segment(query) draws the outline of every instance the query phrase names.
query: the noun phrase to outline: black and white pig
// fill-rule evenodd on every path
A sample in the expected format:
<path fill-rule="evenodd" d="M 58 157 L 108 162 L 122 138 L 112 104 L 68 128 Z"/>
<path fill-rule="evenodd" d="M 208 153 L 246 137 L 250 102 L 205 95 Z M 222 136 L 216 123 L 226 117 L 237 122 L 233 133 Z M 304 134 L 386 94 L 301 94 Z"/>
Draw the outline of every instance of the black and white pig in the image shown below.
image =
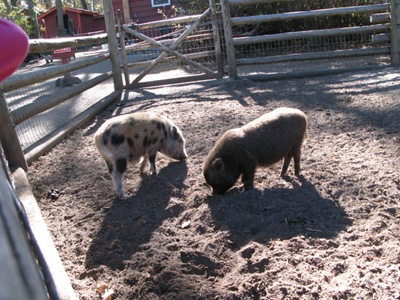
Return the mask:
<path fill-rule="evenodd" d="M 294 158 L 295 175 L 300 175 L 300 165 L 301 147 L 306 138 L 307 119 L 305 114 L 298 109 L 282 107 L 275 110 L 262 116 L 239 128 L 233 129 L 226 131 L 211 150 L 205 160 L 203 168 L 203 174 L 207 183 L 213 188 L 213 192 L 219 194 L 223 194 L 233 186 L 241 174 L 241 177 L 245 190 L 252 189 L 255 173 L 257 167 L 267 167 L 284 158 L 281 176 L 286 174 L 291 159 Z"/>
<path fill-rule="evenodd" d="M 99 128 L 94 137 L 96 147 L 106 162 L 111 175 L 113 184 L 117 194 L 120 199 L 125 199 L 122 184 L 122 176 L 127 167 L 128 161 L 134 163 L 141 163 L 140 170 L 142 173 L 149 164 L 150 166 L 150 174 L 156 174 L 156 167 L 155 163 L 157 151 L 173 159 L 182 160 L 187 158 L 185 147 L 185 141 L 181 131 L 172 121 L 165 117 L 154 113 L 144 112 L 140 112 L 114 117 L 108 120 Z"/>

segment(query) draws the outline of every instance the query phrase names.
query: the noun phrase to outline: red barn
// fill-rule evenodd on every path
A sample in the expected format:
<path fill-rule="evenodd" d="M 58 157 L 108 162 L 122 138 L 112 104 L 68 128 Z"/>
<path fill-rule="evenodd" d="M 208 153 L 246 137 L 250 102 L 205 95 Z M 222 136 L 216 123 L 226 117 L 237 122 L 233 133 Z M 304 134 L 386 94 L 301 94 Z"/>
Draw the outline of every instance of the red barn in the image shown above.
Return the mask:
<path fill-rule="evenodd" d="M 97 32 L 105 32 L 105 25 L 104 16 L 99 14 L 99 13 L 86 10 L 70 8 L 66 8 L 64 11 L 64 27 L 66 36 L 71 36 L 82 35 Z M 53 6 L 53 8 L 37 17 L 38 18 L 39 26 L 45 29 L 41 32 L 43 38 L 48 38 L 58 37 L 57 15 L 57 8 Z"/>
<path fill-rule="evenodd" d="M 113 9 L 115 13 L 119 8 L 121 11 L 124 19 L 124 23 L 136 22 L 137 23 L 144 23 L 162 20 L 164 16 L 171 17 L 175 12 L 172 6 L 173 5 L 172 0 L 112 0 Z M 161 11 L 162 13 L 158 12 Z"/>

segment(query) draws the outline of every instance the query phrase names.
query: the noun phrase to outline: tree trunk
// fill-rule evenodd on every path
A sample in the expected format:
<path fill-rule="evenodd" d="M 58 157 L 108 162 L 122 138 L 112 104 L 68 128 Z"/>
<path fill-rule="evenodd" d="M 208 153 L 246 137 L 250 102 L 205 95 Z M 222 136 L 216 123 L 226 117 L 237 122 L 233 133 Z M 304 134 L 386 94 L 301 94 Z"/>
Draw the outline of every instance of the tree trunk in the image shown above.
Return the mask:
<path fill-rule="evenodd" d="M 88 10 L 88 6 L 86 0 L 81 0 L 81 4 L 83 9 Z"/>
<path fill-rule="evenodd" d="M 64 23 L 63 15 L 62 0 L 56 0 L 57 14 L 57 20 L 58 36 L 60 37 L 65 36 Z"/>
<path fill-rule="evenodd" d="M 32 33 L 30 34 L 30 38 L 38 38 L 39 36 L 39 31 L 38 27 L 37 16 L 34 10 L 34 4 L 33 0 L 29 0 L 27 1 L 28 5 L 28 10 L 30 18 L 30 22 L 32 26 Z"/>
<path fill-rule="evenodd" d="M 11 7 L 7 0 L 3 0 L 4 6 L 5 4 L 7 14 L 9 14 L 11 11 Z"/>

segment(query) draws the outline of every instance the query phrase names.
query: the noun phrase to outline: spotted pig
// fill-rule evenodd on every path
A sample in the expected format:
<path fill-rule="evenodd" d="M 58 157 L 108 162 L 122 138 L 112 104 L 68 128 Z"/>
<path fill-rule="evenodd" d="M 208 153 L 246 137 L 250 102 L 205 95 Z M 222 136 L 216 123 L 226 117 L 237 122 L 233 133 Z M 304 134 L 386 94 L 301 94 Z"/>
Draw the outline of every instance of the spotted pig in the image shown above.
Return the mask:
<path fill-rule="evenodd" d="M 286 174 L 291 159 L 294 158 L 294 163 L 295 175 L 299 176 L 300 170 L 300 162 L 301 148 L 306 136 L 307 119 L 304 113 L 298 109 L 288 108 L 279 108 L 254 120 L 240 128 L 233 129 L 226 131 L 211 150 L 205 160 L 203 168 L 203 173 L 206 181 L 212 188 L 214 193 L 223 194 L 233 186 L 241 174 L 241 178 L 245 190 L 252 189 L 255 173 L 257 167 L 267 167 L 277 162 L 283 158 L 284 162 L 282 167 L 281 176 Z"/>
<path fill-rule="evenodd" d="M 172 121 L 165 117 L 154 113 L 140 112 L 114 117 L 106 121 L 97 131 L 94 138 L 96 147 L 106 162 L 111 175 L 113 184 L 117 194 L 120 199 L 125 199 L 122 186 L 122 176 L 127 167 L 128 161 L 135 163 L 141 163 L 140 170 L 142 173 L 149 164 L 150 166 L 150 173 L 156 174 L 156 167 L 155 163 L 157 151 L 173 159 L 182 160 L 186 158 L 185 141 L 181 131 Z"/>

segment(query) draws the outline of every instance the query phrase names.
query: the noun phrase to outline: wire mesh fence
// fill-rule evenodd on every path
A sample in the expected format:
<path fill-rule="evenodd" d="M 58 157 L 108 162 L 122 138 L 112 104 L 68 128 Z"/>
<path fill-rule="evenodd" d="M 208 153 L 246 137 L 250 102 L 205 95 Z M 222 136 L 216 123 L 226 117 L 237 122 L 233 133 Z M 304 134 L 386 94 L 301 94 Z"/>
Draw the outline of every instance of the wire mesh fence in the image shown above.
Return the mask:
<path fill-rule="evenodd" d="M 192 19 L 185 21 L 179 21 L 179 23 L 162 24 L 150 27 L 144 26 L 135 28 L 139 33 L 151 38 L 155 42 L 168 47 L 172 47 L 175 51 L 184 56 L 188 59 L 202 65 L 214 72 L 218 72 L 217 68 L 214 36 L 211 16 L 206 16 L 198 25 L 187 37 L 180 42 L 177 41 L 193 23 Z M 142 81 L 150 81 L 161 78 L 173 78 L 190 75 L 201 74 L 202 70 L 198 68 L 194 65 L 171 54 L 166 55 L 159 63 L 155 64 L 154 61 L 163 55 L 163 50 L 142 40 L 127 32 L 126 36 L 127 54 L 127 58 L 129 66 L 129 72 L 132 80 L 150 65 L 154 63 L 154 66 Z M 213 29 L 222 30 L 222 26 L 219 26 Z"/>
<path fill-rule="evenodd" d="M 377 5 L 361 5 L 350 7 L 316 7 L 310 11 L 287 11 L 276 14 L 257 15 L 250 4 L 247 9 L 236 9 L 232 14 L 232 35 L 239 74 L 246 74 L 249 64 L 265 64 L 262 69 L 271 72 L 282 72 L 281 63 L 296 62 L 291 65 L 292 69 L 303 70 L 317 67 L 323 69 L 336 68 L 344 65 L 340 61 L 346 61 L 346 67 L 364 66 L 369 64 L 386 65 L 390 64 L 390 15 L 387 11 L 389 7 L 388 3 L 384 1 Z M 239 13 L 254 12 L 254 16 L 240 17 Z"/>
<path fill-rule="evenodd" d="M 114 90 L 112 79 L 103 82 L 96 86 L 71 97 L 69 91 L 98 76 L 111 70 L 110 62 L 108 60 L 100 63 L 71 72 L 37 83 L 32 84 L 9 92 L 5 93 L 6 102 L 11 113 L 14 114 L 14 121 L 17 125 L 15 126 L 22 147 L 24 151 L 31 147 L 66 124 L 72 119 L 87 109 Z M 32 61 L 21 68 L 16 74 L 25 74 L 42 70 L 45 72 L 50 68 L 56 66 L 61 65 L 61 61 L 55 60 L 49 63 L 44 59 Z M 85 48 L 86 51 L 76 53 L 75 61 L 84 58 L 91 54 L 94 55 L 97 51 L 101 51 L 101 46 Z M 36 115 L 37 110 L 42 111 L 47 104 L 56 97 L 59 104 Z M 34 116 L 20 122 L 15 116 L 18 116 L 18 112 L 23 109 L 25 114 L 30 114 Z M 43 103 L 42 107 L 35 104 Z"/>

